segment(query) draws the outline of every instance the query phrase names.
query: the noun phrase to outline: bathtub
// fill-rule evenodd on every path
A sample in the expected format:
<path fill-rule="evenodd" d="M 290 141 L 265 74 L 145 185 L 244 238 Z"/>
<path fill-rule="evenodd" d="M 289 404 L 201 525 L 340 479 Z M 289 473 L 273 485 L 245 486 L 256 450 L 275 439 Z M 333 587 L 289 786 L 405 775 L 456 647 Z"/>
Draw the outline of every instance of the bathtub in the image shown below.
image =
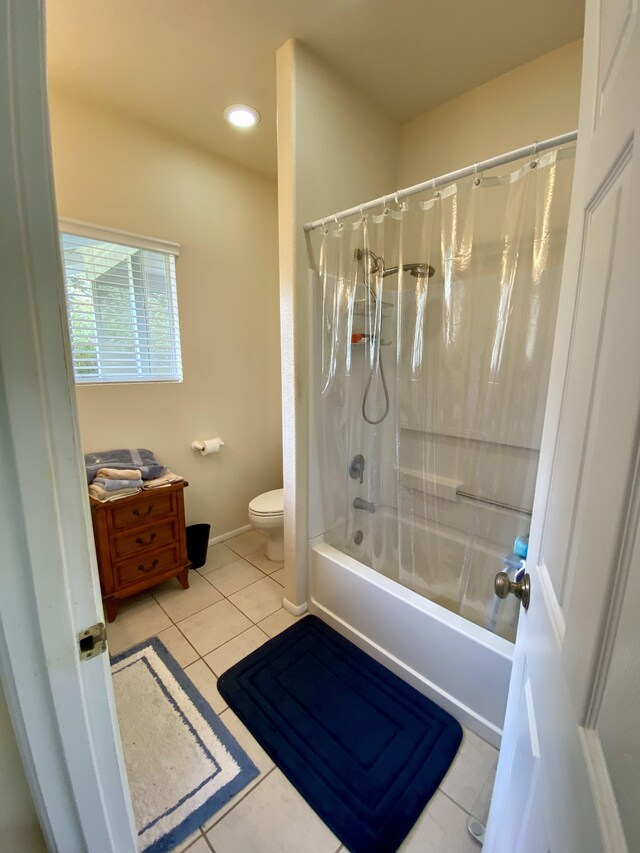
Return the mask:
<path fill-rule="evenodd" d="M 309 610 L 450 713 L 464 725 L 498 748 L 500 743 L 514 648 L 513 644 L 418 594 L 368 567 L 329 544 L 315 540 L 311 546 Z"/>

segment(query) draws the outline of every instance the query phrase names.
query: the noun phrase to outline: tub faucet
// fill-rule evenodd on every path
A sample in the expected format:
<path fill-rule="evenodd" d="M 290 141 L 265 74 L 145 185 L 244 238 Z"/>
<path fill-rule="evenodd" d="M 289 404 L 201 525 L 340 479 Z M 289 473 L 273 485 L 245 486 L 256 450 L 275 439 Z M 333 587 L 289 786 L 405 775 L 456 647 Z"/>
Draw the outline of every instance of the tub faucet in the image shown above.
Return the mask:
<path fill-rule="evenodd" d="M 353 507 L 357 509 L 361 509 L 371 513 L 375 513 L 375 504 L 358 497 L 353 500 Z"/>

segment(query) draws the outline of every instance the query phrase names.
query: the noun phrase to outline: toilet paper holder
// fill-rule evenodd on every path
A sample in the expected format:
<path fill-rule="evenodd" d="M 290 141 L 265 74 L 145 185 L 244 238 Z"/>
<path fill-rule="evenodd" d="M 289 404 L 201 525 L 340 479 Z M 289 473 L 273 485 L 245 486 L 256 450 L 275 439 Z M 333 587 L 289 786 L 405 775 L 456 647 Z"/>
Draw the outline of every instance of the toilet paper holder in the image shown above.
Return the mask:
<path fill-rule="evenodd" d="M 191 449 L 198 452 L 203 456 L 210 455 L 214 453 L 218 453 L 220 449 L 226 443 L 219 437 L 201 440 L 194 440 L 191 444 Z"/>

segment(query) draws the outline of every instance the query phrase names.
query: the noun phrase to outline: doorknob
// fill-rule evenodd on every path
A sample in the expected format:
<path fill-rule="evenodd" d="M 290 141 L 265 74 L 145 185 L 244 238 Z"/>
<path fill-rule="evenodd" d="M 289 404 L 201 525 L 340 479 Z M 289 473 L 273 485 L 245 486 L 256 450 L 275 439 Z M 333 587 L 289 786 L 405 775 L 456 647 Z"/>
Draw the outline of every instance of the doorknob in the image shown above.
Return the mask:
<path fill-rule="evenodd" d="M 511 580 L 506 572 L 500 572 L 495 576 L 494 583 L 494 588 L 495 594 L 501 599 L 505 599 L 512 592 L 521 602 L 525 610 L 527 610 L 530 602 L 530 576 L 525 573 L 521 581 L 517 582 Z"/>

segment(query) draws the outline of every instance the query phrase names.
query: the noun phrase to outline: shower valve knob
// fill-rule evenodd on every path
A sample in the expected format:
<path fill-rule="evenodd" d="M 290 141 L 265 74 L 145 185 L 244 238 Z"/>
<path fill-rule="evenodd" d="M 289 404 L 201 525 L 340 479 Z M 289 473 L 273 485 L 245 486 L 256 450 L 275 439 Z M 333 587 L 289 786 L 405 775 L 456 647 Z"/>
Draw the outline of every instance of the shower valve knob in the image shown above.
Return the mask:
<path fill-rule="evenodd" d="M 349 474 L 352 479 L 358 479 L 362 485 L 365 463 L 364 457 L 361 453 L 352 458 L 349 468 Z"/>
<path fill-rule="evenodd" d="M 494 589 L 495 593 L 499 598 L 504 599 L 511 593 L 515 595 L 521 602 L 525 610 L 527 610 L 530 602 L 530 576 L 526 573 L 520 582 L 516 582 L 511 580 L 506 572 L 500 572 L 495 576 L 494 583 Z"/>

